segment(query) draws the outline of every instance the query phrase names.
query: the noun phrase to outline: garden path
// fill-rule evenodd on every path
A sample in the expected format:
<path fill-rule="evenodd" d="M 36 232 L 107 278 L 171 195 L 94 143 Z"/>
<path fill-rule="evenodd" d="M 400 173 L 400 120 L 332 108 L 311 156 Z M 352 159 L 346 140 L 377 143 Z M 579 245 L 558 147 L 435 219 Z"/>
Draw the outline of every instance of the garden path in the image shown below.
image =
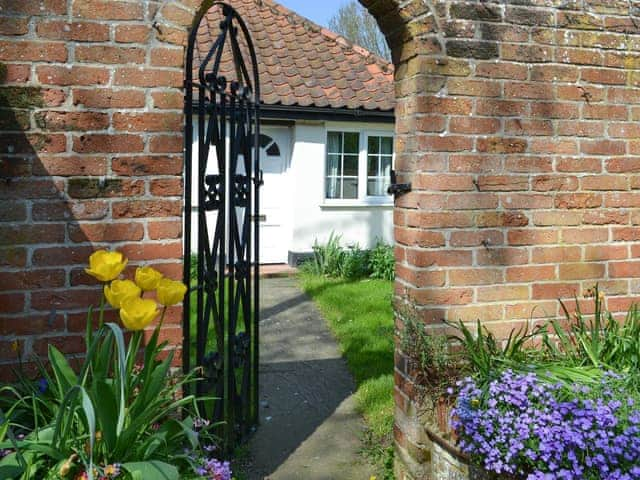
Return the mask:
<path fill-rule="evenodd" d="M 260 426 L 248 445 L 247 476 L 249 480 L 267 479 L 272 480 L 368 480 L 373 470 L 362 458 L 359 452 L 362 447 L 361 438 L 364 426 L 361 417 L 355 412 L 352 394 L 355 386 L 336 343 L 314 303 L 297 286 L 295 278 L 266 278 L 261 283 L 261 305 Z"/>

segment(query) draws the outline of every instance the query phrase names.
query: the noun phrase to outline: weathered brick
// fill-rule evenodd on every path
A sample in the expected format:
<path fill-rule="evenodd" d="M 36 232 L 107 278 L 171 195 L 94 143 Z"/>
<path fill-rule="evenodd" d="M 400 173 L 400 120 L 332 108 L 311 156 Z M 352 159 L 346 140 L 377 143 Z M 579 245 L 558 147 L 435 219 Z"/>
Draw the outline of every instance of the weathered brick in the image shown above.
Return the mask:
<path fill-rule="evenodd" d="M 97 67 L 75 66 L 37 66 L 36 71 L 37 77 L 42 84 L 67 86 L 86 85 L 103 85 L 107 83 L 110 75 L 108 69 Z"/>
<path fill-rule="evenodd" d="M 32 217 L 34 221 L 39 221 L 48 222 L 53 221 L 84 220 L 105 220 L 109 212 L 109 204 L 103 201 L 91 201 L 76 201 L 71 202 L 63 201 L 58 201 L 54 202 L 50 201 L 34 203 L 32 206 Z"/>
<path fill-rule="evenodd" d="M 154 107 L 160 109 L 182 109 L 184 105 L 184 100 L 183 95 L 181 91 L 170 91 L 164 90 L 159 92 L 153 92 L 151 96 L 152 96 L 153 102 Z"/>
<path fill-rule="evenodd" d="M 37 125 L 42 129 L 52 131 L 105 130 L 109 125 L 109 117 L 107 113 L 87 112 L 74 112 L 40 111 L 34 117 Z"/>
<path fill-rule="evenodd" d="M 107 223 L 102 222 L 98 223 L 77 223 L 69 226 L 69 237 L 72 242 L 84 243 L 85 242 L 108 242 L 131 241 L 141 241 L 144 236 L 144 228 L 142 223 L 137 222 L 115 223 Z"/>
<path fill-rule="evenodd" d="M 67 194 L 72 198 L 91 198 L 114 197 L 134 197 L 144 194 L 145 184 L 143 180 L 136 180 L 116 178 L 100 179 L 81 177 L 74 177 L 67 180 Z"/>
<path fill-rule="evenodd" d="M 182 179 L 178 178 L 171 178 L 167 179 L 159 179 L 151 180 L 150 185 L 150 191 L 152 195 L 159 196 L 181 196 L 183 193 L 183 184 Z"/>
<path fill-rule="evenodd" d="M 114 78 L 114 85 L 123 86 L 148 87 L 180 87 L 183 81 L 181 70 L 165 70 L 142 67 L 123 67 L 116 70 Z"/>
<path fill-rule="evenodd" d="M 112 162 L 112 168 L 113 172 L 120 175 L 145 176 L 152 174 L 159 175 L 178 175 L 182 173 L 182 167 L 183 161 L 182 157 L 176 156 L 124 156 L 114 158 Z"/>
<path fill-rule="evenodd" d="M 50 62 L 65 62 L 68 57 L 67 47 L 64 43 L 52 42 L 44 42 L 8 41 L 0 40 L 0 61 L 13 61 Z"/>
<path fill-rule="evenodd" d="M 151 27 L 143 24 L 124 24 L 115 26 L 115 41 L 122 43 L 144 43 L 148 41 L 151 31 Z"/>
<path fill-rule="evenodd" d="M 154 240 L 177 239 L 182 238 L 182 221 L 155 221 L 153 222 L 148 222 L 147 227 L 148 234 L 150 239 Z"/>
<path fill-rule="evenodd" d="M 151 56 L 150 58 L 152 66 L 167 67 L 182 68 L 184 64 L 184 49 L 180 48 L 155 48 L 151 50 Z"/>
<path fill-rule="evenodd" d="M 114 90 L 106 88 L 92 88 L 88 89 L 72 89 L 73 99 L 73 104 L 90 108 L 108 109 L 115 108 L 140 108 L 145 106 L 145 94 L 143 90 L 125 89 Z"/>
<path fill-rule="evenodd" d="M 0 35 L 14 36 L 19 36 L 27 34 L 29 30 L 29 19 L 26 17 L 6 17 L 4 18 L 0 18 Z"/>
<path fill-rule="evenodd" d="M 75 50 L 75 55 L 76 61 L 81 62 L 109 64 L 139 64 L 144 63 L 146 53 L 144 49 L 136 47 L 118 47 L 106 45 L 93 45 L 89 46 L 77 46 Z"/>
<path fill-rule="evenodd" d="M 72 7 L 74 16 L 88 19 L 105 20 L 143 20 L 144 16 L 143 5 L 138 2 L 107 0 L 74 0 Z"/>
<path fill-rule="evenodd" d="M 144 145 L 141 136 L 129 134 L 85 134 L 87 135 L 75 136 L 73 139 L 73 151 L 80 153 L 97 153 L 104 152 L 108 153 L 127 152 L 142 152 Z"/>
<path fill-rule="evenodd" d="M 14 0 L 0 0 L 0 11 L 12 14 L 27 15 L 61 15 L 66 13 L 67 5 L 67 0 L 39 0 L 22 2 L 18 2 Z"/>
<path fill-rule="evenodd" d="M 40 176 L 62 176 L 85 175 L 104 175 L 107 171 L 106 157 L 72 156 L 57 156 L 43 155 L 39 157 L 40 161 L 35 164 L 33 170 L 33 175 Z"/>
<path fill-rule="evenodd" d="M 131 200 L 129 201 L 122 201 L 114 202 L 112 207 L 114 219 L 155 217 L 180 217 L 182 210 L 182 201 L 156 200 Z"/>
<path fill-rule="evenodd" d="M 95 22 L 69 22 L 61 20 L 42 20 L 37 23 L 36 32 L 39 37 L 55 40 L 68 40 L 84 42 L 100 42 L 109 40 L 109 27 L 107 24 Z"/>
<path fill-rule="evenodd" d="M 174 113 L 114 113 L 112 122 L 115 130 L 130 132 L 171 132 L 178 131 L 182 128 L 183 122 L 182 114 Z"/>

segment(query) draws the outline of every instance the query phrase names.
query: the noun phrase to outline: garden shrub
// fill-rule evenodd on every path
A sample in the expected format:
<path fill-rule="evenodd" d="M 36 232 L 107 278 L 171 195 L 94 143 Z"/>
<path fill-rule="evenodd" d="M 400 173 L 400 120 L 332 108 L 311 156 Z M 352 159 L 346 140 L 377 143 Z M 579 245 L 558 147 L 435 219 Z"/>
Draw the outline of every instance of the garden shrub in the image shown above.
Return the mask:
<path fill-rule="evenodd" d="M 302 270 L 315 275 L 333 278 L 343 278 L 350 281 L 369 277 L 377 279 L 393 280 L 395 275 L 395 259 L 392 247 L 379 241 L 372 250 L 362 249 L 357 243 L 350 245 L 345 249 L 341 244 L 341 236 L 332 232 L 325 244 L 321 244 L 316 240 L 313 246 L 313 258 L 302 265 Z"/>
<path fill-rule="evenodd" d="M 348 280 L 357 280 L 368 276 L 370 272 L 369 265 L 369 252 L 360 248 L 358 244 L 349 246 L 346 250 L 344 250 L 340 260 L 340 266 L 339 268 L 341 277 Z"/>
<path fill-rule="evenodd" d="M 309 264 L 312 272 L 317 275 L 332 277 L 340 277 L 341 264 L 344 252 L 340 245 L 341 235 L 335 235 L 332 231 L 326 244 L 319 244 L 316 239 L 313 246 L 313 258 Z"/>
<path fill-rule="evenodd" d="M 371 272 L 371 278 L 387 280 L 394 280 L 395 276 L 395 257 L 393 247 L 379 241 L 371 251 L 369 257 L 369 265 Z"/>

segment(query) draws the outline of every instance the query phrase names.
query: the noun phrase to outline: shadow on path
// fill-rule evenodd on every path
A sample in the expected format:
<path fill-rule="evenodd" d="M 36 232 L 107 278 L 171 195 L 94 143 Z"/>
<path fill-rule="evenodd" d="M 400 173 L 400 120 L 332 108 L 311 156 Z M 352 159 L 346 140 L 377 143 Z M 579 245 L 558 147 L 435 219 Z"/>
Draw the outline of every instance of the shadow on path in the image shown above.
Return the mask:
<path fill-rule="evenodd" d="M 261 387 L 260 427 L 248 445 L 250 460 L 247 475 L 249 480 L 268 478 L 273 480 L 314 479 L 368 479 L 372 469 L 366 465 L 359 454 L 363 424 L 359 415 L 355 412 L 352 395 L 355 385 L 333 337 L 313 302 L 301 292 L 292 278 L 264 279 L 262 284 L 260 389 Z"/>

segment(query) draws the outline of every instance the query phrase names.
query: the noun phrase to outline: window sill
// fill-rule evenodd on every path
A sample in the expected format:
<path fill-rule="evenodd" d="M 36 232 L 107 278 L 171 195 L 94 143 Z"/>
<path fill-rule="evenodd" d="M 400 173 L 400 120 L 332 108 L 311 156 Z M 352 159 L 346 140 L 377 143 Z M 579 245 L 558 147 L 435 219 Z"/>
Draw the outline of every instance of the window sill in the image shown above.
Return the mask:
<path fill-rule="evenodd" d="M 387 198 L 378 200 L 377 199 L 359 200 L 325 200 L 319 207 L 324 210 L 327 209 L 368 208 L 393 208 L 394 204 L 392 198 L 386 199 Z"/>

